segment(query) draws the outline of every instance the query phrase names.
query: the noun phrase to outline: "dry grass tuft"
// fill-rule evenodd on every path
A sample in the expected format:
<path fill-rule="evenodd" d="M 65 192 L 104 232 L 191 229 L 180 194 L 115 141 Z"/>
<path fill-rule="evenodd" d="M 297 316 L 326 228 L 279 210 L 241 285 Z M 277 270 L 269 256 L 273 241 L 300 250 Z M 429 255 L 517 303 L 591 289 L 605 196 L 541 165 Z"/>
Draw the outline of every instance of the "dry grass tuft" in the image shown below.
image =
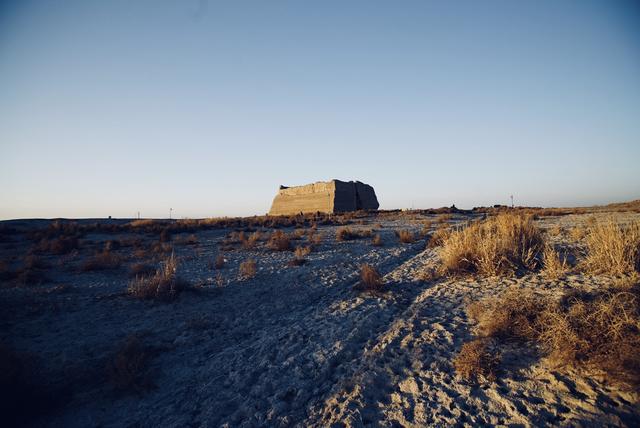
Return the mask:
<path fill-rule="evenodd" d="M 189 287 L 188 283 L 182 279 L 177 274 L 178 266 L 178 262 L 174 254 L 170 254 L 172 255 L 164 261 L 161 268 L 157 270 L 154 275 L 147 277 L 137 277 L 130 282 L 128 288 L 128 293 L 140 299 L 150 299 L 164 301 L 174 300 L 183 291 Z"/>
<path fill-rule="evenodd" d="M 484 276 L 491 276 L 503 274 L 511 274 L 520 269 L 533 269 L 537 267 L 544 244 L 543 235 L 530 217 L 521 214 L 503 213 L 479 222 L 474 222 L 462 229 L 455 230 L 444 240 L 440 253 L 443 272 L 449 274 L 477 273 Z"/>
<path fill-rule="evenodd" d="M 634 222 L 626 226 L 619 225 L 614 218 L 610 218 L 607 222 L 595 223 L 588 227 L 585 238 L 586 254 L 581 267 L 588 272 L 595 274 L 605 274 L 622 275 L 640 271 L 640 222 Z"/>
<path fill-rule="evenodd" d="M 143 344 L 141 338 L 136 335 L 131 335 L 120 345 L 107 365 L 107 373 L 109 381 L 116 389 L 125 392 L 129 392 L 142 393 L 154 386 L 148 372 L 148 366 L 152 356 L 151 350 Z"/>
<path fill-rule="evenodd" d="M 292 251 L 291 241 L 289 237 L 283 232 L 279 230 L 273 232 L 270 238 L 269 242 L 269 246 L 272 250 L 277 251 Z"/>
<path fill-rule="evenodd" d="M 569 271 L 566 254 L 562 259 L 558 253 L 551 245 L 547 244 L 542 255 L 542 262 L 543 268 L 542 273 L 547 279 L 556 280 L 562 277 Z"/>
<path fill-rule="evenodd" d="M 398 238 L 401 243 L 413 243 L 415 240 L 414 234 L 411 231 L 407 230 L 401 230 L 396 233 Z"/>
<path fill-rule="evenodd" d="M 312 248 L 310 246 L 302 247 L 304 246 L 301 246 L 297 247 L 294 253 L 295 257 L 298 258 L 302 259 L 309 255 L 311 252 Z"/>
<path fill-rule="evenodd" d="M 375 234 L 372 240 L 372 245 L 378 247 L 383 246 L 383 242 L 381 237 L 379 234 Z"/>
<path fill-rule="evenodd" d="M 574 292 L 565 294 L 559 301 L 529 293 L 510 291 L 499 297 L 475 303 L 468 308 L 469 314 L 478 321 L 479 331 L 486 336 L 516 338 L 539 343 L 549 361 L 559 366 L 573 366 L 591 371 L 596 371 L 624 384 L 640 385 L 640 337 L 640 289 L 636 285 L 626 290 L 613 288 L 588 292 Z"/>
<path fill-rule="evenodd" d="M 451 229 L 445 224 L 441 224 L 432 234 L 428 242 L 428 247 L 433 248 L 441 246 L 451 233 Z"/>
<path fill-rule="evenodd" d="M 381 276 L 376 269 L 372 266 L 368 264 L 364 264 L 361 266 L 360 277 L 360 281 L 356 288 L 360 290 L 367 291 L 371 291 L 378 292 L 383 290 L 384 284 Z"/>
<path fill-rule="evenodd" d="M 247 280 L 252 278 L 256 276 L 257 270 L 257 264 L 255 260 L 250 259 L 241 263 L 239 267 L 239 276 L 241 280 Z"/>
<path fill-rule="evenodd" d="M 489 352 L 488 339 L 476 339 L 464 344 L 459 352 L 453 360 L 453 365 L 458 375 L 465 379 L 476 382 L 483 382 L 487 381 L 492 382 L 496 380 L 497 369 L 500 361 L 500 356 Z"/>

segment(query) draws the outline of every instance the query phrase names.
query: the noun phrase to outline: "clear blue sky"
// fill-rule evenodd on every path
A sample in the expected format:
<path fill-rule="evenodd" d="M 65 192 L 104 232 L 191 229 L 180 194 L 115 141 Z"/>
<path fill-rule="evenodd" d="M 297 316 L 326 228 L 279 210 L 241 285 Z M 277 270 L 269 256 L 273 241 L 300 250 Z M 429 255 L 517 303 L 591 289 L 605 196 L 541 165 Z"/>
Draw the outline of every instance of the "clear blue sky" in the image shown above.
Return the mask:
<path fill-rule="evenodd" d="M 640 9 L 635 2 L 609 1 L 415 1 L 255 1 L 42 1 L 1 2 L 0 11 L 0 218 L 37 217 L 96 217 L 167 216 L 171 206 L 176 217 L 264 214 L 280 184 L 293 185 L 334 178 L 357 179 L 374 185 L 382 208 L 489 205 L 508 202 L 510 194 L 522 205 L 565 206 L 603 203 L 640 198 Z"/>

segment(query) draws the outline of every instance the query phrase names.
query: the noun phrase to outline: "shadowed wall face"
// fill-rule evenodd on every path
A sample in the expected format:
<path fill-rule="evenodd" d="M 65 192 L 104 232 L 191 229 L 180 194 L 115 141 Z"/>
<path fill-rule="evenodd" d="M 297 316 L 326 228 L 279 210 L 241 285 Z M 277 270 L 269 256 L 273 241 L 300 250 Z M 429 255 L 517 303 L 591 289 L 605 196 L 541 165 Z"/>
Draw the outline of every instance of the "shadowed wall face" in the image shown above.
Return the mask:
<path fill-rule="evenodd" d="M 272 204 L 269 215 L 292 215 L 302 213 L 313 213 L 317 212 L 330 213 L 353 211 L 361 209 L 373 210 L 378 209 L 379 205 L 373 187 L 360 182 L 343 182 L 339 180 L 332 180 L 328 182 L 319 182 L 306 185 L 280 189 Z"/>

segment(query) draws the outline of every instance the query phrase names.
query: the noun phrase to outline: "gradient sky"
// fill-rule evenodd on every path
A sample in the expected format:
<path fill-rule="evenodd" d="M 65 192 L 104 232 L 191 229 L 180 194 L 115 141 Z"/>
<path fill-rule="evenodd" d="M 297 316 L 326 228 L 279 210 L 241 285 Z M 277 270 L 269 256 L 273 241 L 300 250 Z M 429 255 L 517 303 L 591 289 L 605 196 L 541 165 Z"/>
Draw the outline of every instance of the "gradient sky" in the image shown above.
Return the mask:
<path fill-rule="evenodd" d="M 43 217 L 133 217 L 139 210 L 143 217 L 167 217 L 170 206 L 177 217 L 265 214 L 280 184 L 293 185 L 334 178 L 358 179 L 374 186 L 382 208 L 431 207 L 455 204 L 462 208 L 508 202 L 512 193 L 517 205 L 568 206 L 605 203 L 640 198 L 640 10 L 635 2 L 607 1 L 415 1 L 255 1 L 22 1 L 0 4 L 0 218 Z"/>

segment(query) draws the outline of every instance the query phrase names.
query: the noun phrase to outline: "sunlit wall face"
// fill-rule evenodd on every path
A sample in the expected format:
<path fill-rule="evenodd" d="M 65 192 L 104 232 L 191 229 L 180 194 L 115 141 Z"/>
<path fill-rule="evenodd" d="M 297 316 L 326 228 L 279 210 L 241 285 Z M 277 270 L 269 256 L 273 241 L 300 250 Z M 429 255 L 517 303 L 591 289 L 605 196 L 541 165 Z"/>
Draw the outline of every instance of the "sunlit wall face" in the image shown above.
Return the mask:
<path fill-rule="evenodd" d="M 279 184 L 293 185 L 334 178 L 357 179 L 374 185 L 382 208 L 508 204 L 513 193 L 516 205 L 563 206 L 603 203 L 640 198 L 640 12 L 633 2 L 544 1 L 526 2 L 342 2 L 14 1 L 0 4 L 0 218 L 133 216 L 166 217 L 171 207 L 175 217 L 265 214 Z"/>

